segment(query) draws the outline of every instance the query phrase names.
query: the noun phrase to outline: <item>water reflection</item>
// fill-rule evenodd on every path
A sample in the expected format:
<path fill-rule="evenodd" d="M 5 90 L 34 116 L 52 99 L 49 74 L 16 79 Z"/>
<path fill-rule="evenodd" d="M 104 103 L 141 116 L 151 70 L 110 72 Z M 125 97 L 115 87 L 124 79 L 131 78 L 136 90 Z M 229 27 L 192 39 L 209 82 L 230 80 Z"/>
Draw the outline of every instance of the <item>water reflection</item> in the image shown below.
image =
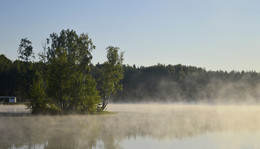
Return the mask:
<path fill-rule="evenodd" d="M 176 105 L 114 105 L 109 105 L 108 110 L 117 112 L 117 114 L 105 115 L 77 115 L 55 116 L 32 116 L 26 111 L 19 110 L 14 112 L 6 111 L 0 106 L 0 130 L 1 136 L 0 140 L 1 148 L 5 149 L 9 148 L 52 149 L 59 149 L 57 148 L 67 149 L 76 148 L 74 149 L 97 148 L 115 149 L 124 148 L 146 148 L 149 144 L 156 148 L 156 142 L 159 146 L 164 145 L 175 146 L 182 143 L 187 146 L 193 143 L 188 141 L 202 142 L 206 147 L 209 139 L 212 144 L 217 144 L 221 138 L 234 138 L 238 133 L 241 138 L 251 133 L 255 137 L 260 137 L 259 133 L 260 127 L 260 107 L 256 106 L 208 106 Z M 260 145 L 255 142 L 246 141 L 247 145 Z M 242 146 L 238 147 L 235 148 L 242 148 Z M 139 143 L 139 146 L 135 146 Z M 191 148 L 192 146 L 186 147 Z"/>

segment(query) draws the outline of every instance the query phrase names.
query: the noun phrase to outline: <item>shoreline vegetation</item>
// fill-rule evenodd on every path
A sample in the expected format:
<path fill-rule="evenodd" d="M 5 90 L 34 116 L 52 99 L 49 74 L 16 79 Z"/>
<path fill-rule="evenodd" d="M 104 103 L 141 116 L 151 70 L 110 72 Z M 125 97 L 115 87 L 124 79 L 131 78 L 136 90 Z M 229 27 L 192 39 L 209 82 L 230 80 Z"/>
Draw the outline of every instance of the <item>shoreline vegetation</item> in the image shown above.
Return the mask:
<path fill-rule="evenodd" d="M 0 111 L 0 116 L 33 116 L 56 115 L 90 115 L 104 115 L 117 114 L 117 112 L 107 111 L 106 109 L 102 111 L 97 111 L 89 113 L 85 112 L 72 112 L 54 113 L 47 113 L 49 112 L 42 113 L 44 112 L 38 113 L 31 113 L 30 109 L 27 108 L 27 104 L 29 103 L 25 103 L 19 102 L 21 103 L 5 103 L 0 105 L 0 107 L 4 107 L 5 108 Z M 22 106 L 24 107 L 21 107 Z"/>
<path fill-rule="evenodd" d="M 18 102 L 28 102 L 28 107 L 32 113 L 51 113 L 55 114 L 64 113 L 91 113 L 100 112 L 104 110 L 109 102 L 118 103 L 186 103 L 195 104 L 199 103 L 216 104 L 222 103 L 229 104 L 260 104 L 260 73 L 253 71 L 208 71 L 203 68 L 178 64 L 176 65 L 168 65 L 160 64 L 144 67 L 145 66 L 127 65 L 123 64 L 124 53 L 119 52 L 119 47 L 107 46 L 107 59 L 104 63 L 95 65 L 91 63 L 93 57 L 91 53 L 95 48 L 91 38 L 86 33 L 78 34 L 73 30 L 68 29 L 60 31 L 60 34 L 52 33 L 43 44 L 43 49 L 39 56 L 40 60 L 36 62 L 32 61 L 34 57 L 32 43 L 26 38 L 22 38 L 18 50 L 19 56 L 18 60 L 12 61 L 3 55 L 0 55 L 0 96 L 16 96 Z"/>
<path fill-rule="evenodd" d="M 68 29 L 60 31 L 60 34 L 52 33 L 43 44 L 43 51 L 39 54 L 40 62 L 34 62 L 31 60 L 35 58 L 33 50 L 32 42 L 26 38 L 22 38 L 18 49 L 19 59 L 13 62 L 8 59 L 3 55 L 0 55 L 1 92 L 0 94 L 7 95 L 14 95 L 19 99 L 28 99 L 24 101 L 28 103 L 26 108 L 30 109 L 32 114 L 36 114 L 49 113 L 53 114 L 76 113 L 94 113 L 103 111 L 111 98 L 118 90 L 122 90 L 122 86 L 119 82 L 123 77 L 123 69 L 122 65 L 123 61 L 123 52 L 119 53 L 119 47 L 107 46 L 107 61 L 100 65 L 99 69 L 96 69 L 98 77 L 94 78 L 91 73 L 91 61 L 93 57 L 91 53 L 95 48 L 91 38 L 86 33 L 78 34 L 73 30 Z M 13 78 L 15 80 L 9 80 L 9 78 Z"/>

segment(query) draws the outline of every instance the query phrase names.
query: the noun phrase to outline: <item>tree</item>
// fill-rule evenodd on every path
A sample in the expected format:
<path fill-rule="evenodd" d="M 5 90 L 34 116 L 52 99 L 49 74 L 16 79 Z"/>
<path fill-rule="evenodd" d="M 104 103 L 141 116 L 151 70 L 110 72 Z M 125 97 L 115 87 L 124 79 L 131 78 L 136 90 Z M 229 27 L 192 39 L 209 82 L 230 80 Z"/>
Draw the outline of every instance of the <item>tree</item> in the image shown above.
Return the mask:
<path fill-rule="evenodd" d="M 8 59 L 5 55 L 1 54 L 0 57 L 0 95 L 4 95 L 6 96 L 11 95 L 12 89 L 12 85 L 11 87 L 13 80 L 13 78 L 11 78 L 12 74 L 11 72 L 12 70 L 13 64 L 12 66 L 12 61 Z"/>
<path fill-rule="evenodd" d="M 96 82 L 92 77 L 90 73 L 90 69 L 89 65 L 91 61 L 92 57 L 91 52 L 95 47 L 87 34 L 77 35 L 75 31 L 71 30 L 62 30 L 60 35 L 54 33 L 50 35 L 50 40 L 51 44 L 48 48 L 47 57 L 47 64 L 49 68 L 49 78 L 48 82 L 47 91 L 49 96 L 52 100 L 55 105 L 60 108 L 64 111 L 78 111 L 82 112 L 84 111 L 91 112 L 96 110 L 96 106 L 100 98 L 97 91 L 96 86 Z"/>
<path fill-rule="evenodd" d="M 122 84 L 120 84 L 120 80 L 124 79 L 123 78 L 123 52 L 119 53 L 119 48 L 117 47 L 116 47 L 111 46 L 107 47 L 107 61 L 104 63 L 102 68 L 101 69 L 100 87 L 101 97 L 102 99 L 100 104 L 99 105 L 99 110 L 101 111 L 105 109 L 111 98 L 117 91 L 122 90 Z"/>
<path fill-rule="evenodd" d="M 30 61 L 33 57 L 34 58 L 33 48 L 31 44 L 32 44 L 32 42 L 26 38 L 25 38 L 21 39 L 21 40 L 18 50 L 18 54 L 21 54 L 17 57 L 25 61 L 26 62 Z"/>
<path fill-rule="evenodd" d="M 34 72 L 32 72 L 33 68 L 33 64 L 29 62 L 34 58 L 34 56 L 32 44 L 32 42 L 26 38 L 22 38 L 18 50 L 18 54 L 19 54 L 18 58 L 22 60 L 23 62 L 18 63 L 20 68 L 24 68 L 25 72 L 23 73 L 21 73 L 20 78 L 21 76 L 20 80 L 23 80 L 24 84 L 25 85 L 21 87 L 24 88 L 25 88 L 24 94 L 25 94 L 24 98 L 28 99 L 30 92 L 30 88 L 32 81 L 33 76 L 32 76 Z"/>
<path fill-rule="evenodd" d="M 44 85 L 43 80 L 40 78 L 37 79 L 39 80 L 34 80 L 34 81 L 31 87 L 29 103 L 27 105 L 28 108 L 32 110 L 30 111 L 34 114 L 38 113 L 42 113 L 46 112 L 46 108 L 47 102 L 48 101 L 44 100 L 46 95 L 45 96 Z"/>
<path fill-rule="evenodd" d="M 98 89 L 96 79 L 92 75 L 91 70 L 94 66 L 91 64 L 92 56 L 91 52 L 95 49 L 91 38 L 89 38 L 88 34 L 83 33 L 79 35 L 74 31 L 68 29 L 60 31 L 60 34 L 55 33 L 51 34 L 47 41 L 43 46 L 43 53 L 39 54 L 41 61 L 37 63 L 33 63 L 33 71 L 26 69 L 26 72 L 31 72 L 33 80 L 29 90 L 30 103 L 28 104 L 28 108 L 32 110 L 32 113 L 51 112 L 60 112 L 64 113 L 71 112 L 91 112 L 104 110 L 112 96 L 119 90 L 122 90 L 122 86 L 119 82 L 123 77 L 123 53 L 118 52 L 119 48 L 111 46 L 107 48 L 107 61 L 100 67 L 99 90 Z M 25 38 L 21 40 L 21 43 L 19 47 L 20 58 L 24 60 L 26 64 L 29 64 L 30 56 L 33 54 L 32 49 L 31 42 Z M 47 56 L 45 54 L 47 49 Z M 101 96 L 103 100 L 100 100 Z"/>

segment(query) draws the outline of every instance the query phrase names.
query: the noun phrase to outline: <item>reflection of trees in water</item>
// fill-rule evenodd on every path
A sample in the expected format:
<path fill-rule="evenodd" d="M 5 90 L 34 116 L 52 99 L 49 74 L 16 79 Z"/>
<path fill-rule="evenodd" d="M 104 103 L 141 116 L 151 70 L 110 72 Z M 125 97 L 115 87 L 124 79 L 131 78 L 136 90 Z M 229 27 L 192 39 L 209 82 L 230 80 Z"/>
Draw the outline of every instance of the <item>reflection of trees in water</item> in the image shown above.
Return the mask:
<path fill-rule="evenodd" d="M 2 148 L 21 147 L 25 145 L 30 146 L 27 148 L 35 148 L 35 145 L 40 145 L 44 146 L 44 149 L 64 149 L 76 148 L 80 149 L 87 148 L 98 148 L 115 149 L 120 148 L 120 142 L 125 139 L 139 136 L 143 137 L 148 136 L 157 139 L 179 139 L 187 137 L 192 137 L 209 132 L 224 131 L 231 130 L 229 131 L 255 130 L 259 129 L 260 119 L 258 115 L 260 111 L 258 107 L 243 108 L 237 107 L 230 107 L 228 108 L 208 106 L 198 108 L 189 106 L 187 107 L 181 107 L 166 111 L 130 112 L 126 112 L 110 115 L 95 115 L 97 116 L 83 115 L 55 116 L 18 116 L 14 117 L 8 116 L 4 117 L 0 115 L 0 128 L 1 136 L 0 143 Z"/>
<path fill-rule="evenodd" d="M 99 144 L 108 149 L 120 148 L 109 128 L 110 127 L 103 124 L 104 118 L 103 116 L 24 116 L 22 117 L 0 117 L 1 122 L 0 127 L 1 136 L 0 143 L 2 148 L 10 148 L 14 145 L 15 148 L 21 147 L 26 145 L 30 148 L 34 149 L 36 144 L 38 145 L 40 144 L 44 146 L 44 149 L 60 149 L 58 148 L 66 149 L 77 148 L 79 149 L 92 148 Z"/>

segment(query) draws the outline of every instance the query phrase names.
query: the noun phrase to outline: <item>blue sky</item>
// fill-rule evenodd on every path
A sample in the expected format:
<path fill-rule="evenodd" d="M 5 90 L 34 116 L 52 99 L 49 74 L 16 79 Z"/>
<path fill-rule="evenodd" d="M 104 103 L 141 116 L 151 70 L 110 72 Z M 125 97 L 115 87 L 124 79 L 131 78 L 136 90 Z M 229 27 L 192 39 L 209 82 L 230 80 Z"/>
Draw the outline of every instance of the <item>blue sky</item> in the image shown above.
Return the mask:
<path fill-rule="evenodd" d="M 125 64 L 134 65 L 132 64 L 147 66 L 159 63 L 166 64 L 182 64 L 203 67 L 209 70 L 251 70 L 260 71 L 260 1 L 256 0 L 80 0 L 76 1 L 68 0 L 47 0 L 43 1 L 35 0 L 0 0 L 0 54 L 4 54 L 9 58 L 13 60 L 17 59 L 17 51 L 20 39 L 26 37 L 33 42 L 34 52 L 39 53 L 42 49 L 41 43 L 53 32 L 59 33 L 63 29 L 72 29 L 80 33 L 88 33 L 96 46 L 96 50 L 93 53 L 93 63 L 102 62 L 106 61 L 106 52 L 105 48 L 110 45 L 116 46 L 125 52 Z"/>

